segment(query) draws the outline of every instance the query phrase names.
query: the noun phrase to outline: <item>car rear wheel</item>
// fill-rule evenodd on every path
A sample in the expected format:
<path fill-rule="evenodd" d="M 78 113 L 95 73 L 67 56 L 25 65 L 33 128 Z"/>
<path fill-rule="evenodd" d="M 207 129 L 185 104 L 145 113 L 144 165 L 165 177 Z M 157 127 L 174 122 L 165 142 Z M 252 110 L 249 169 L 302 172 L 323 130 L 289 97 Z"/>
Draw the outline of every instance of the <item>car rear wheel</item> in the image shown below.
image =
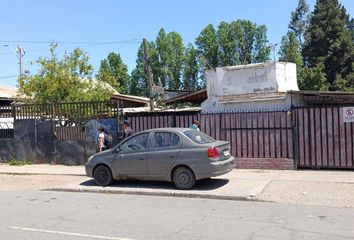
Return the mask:
<path fill-rule="evenodd" d="M 96 183 L 100 186 L 106 186 L 110 185 L 113 181 L 113 178 L 110 170 L 107 166 L 101 165 L 97 167 L 96 167 L 94 171 L 94 178 Z"/>
<path fill-rule="evenodd" d="M 194 174 L 191 169 L 190 169 L 186 167 L 178 167 L 173 173 L 173 181 L 176 188 L 186 190 L 186 189 L 190 189 L 195 185 L 196 181 Z"/>

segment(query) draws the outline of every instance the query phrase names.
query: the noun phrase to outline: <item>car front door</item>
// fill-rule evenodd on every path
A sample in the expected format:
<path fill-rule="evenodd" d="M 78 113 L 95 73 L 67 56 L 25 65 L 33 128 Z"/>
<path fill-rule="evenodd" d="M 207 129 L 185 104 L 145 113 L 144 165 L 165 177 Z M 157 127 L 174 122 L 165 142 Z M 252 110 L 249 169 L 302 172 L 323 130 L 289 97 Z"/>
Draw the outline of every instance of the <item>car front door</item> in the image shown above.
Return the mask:
<path fill-rule="evenodd" d="M 122 176 L 131 178 L 143 176 L 148 176 L 148 169 L 147 164 L 146 155 L 149 150 L 149 133 L 143 133 L 134 136 L 119 146 L 119 149 L 113 164 L 115 168 L 119 168 L 122 169 Z"/>
<path fill-rule="evenodd" d="M 154 176 L 159 177 L 166 176 L 166 175 L 176 159 L 178 158 L 181 150 L 181 142 L 180 138 L 176 133 L 170 132 L 155 131 L 151 137 L 151 146 L 150 144 L 151 151 L 147 155 L 147 162 L 149 170 L 150 176 Z"/>

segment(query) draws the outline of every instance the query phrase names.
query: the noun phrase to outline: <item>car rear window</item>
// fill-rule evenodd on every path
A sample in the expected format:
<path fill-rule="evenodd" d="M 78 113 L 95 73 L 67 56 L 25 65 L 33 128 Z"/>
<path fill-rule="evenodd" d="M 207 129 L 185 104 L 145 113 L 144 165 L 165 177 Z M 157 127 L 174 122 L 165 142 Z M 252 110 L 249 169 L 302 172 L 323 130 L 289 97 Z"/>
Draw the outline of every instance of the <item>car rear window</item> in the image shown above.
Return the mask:
<path fill-rule="evenodd" d="M 200 131 L 194 130 L 186 130 L 188 131 L 184 131 L 184 134 L 193 141 L 199 144 L 211 143 L 216 141 L 216 140 Z"/>

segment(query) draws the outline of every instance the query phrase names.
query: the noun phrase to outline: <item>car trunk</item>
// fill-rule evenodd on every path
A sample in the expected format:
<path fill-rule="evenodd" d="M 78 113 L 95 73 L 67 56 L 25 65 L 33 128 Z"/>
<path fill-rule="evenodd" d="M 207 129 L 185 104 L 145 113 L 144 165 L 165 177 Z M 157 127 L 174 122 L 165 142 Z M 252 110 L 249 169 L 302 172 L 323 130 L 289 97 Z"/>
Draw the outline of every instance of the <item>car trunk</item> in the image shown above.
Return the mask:
<path fill-rule="evenodd" d="M 218 161 L 222 161 L 229 158 L 231 155 L 230 145 L 229 142 L 223 141 L 216 141 L 211 143 L 210 144 L 209 142 L 207 146 L 211 148 L 216 148 L 217 152 L 218 150 L 219 156 Z"/>

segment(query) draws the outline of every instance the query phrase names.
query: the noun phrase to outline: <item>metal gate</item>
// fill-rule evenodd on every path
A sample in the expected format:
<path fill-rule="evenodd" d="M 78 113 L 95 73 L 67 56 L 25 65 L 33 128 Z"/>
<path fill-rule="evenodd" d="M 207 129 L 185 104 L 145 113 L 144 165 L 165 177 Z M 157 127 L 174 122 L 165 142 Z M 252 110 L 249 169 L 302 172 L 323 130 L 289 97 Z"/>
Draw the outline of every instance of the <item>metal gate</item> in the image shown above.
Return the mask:
<path fill-rule="evenodd" d="M 295 150 L 296 154 L 295 159 L 298 168 L 326 169 L 354 169 L 354 130 L 353 132 L 354 123 L 346 123 L 343 119 L 343 107 L 307 107 L 305 108 L 297 108 L 292 111 L 295 122 Z"/>

